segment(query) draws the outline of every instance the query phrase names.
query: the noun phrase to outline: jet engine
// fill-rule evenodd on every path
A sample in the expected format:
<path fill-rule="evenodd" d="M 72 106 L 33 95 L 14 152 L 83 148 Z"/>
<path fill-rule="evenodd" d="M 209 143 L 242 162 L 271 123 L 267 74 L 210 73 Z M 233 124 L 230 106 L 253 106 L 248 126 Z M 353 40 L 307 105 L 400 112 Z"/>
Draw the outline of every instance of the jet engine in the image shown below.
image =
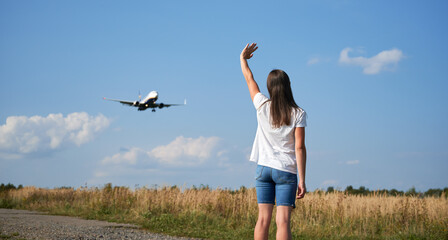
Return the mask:
<path fill-rule="evenodd" d="M 160 102 L 159 107 L 161 110 L 164 106 L 164 104 L 162 103 L 161 104 Z"/>
<path fill-rule="evenodd" d="M 138 106 L 139 105 L 139 101 L 135 101 L 133 104 L 133 106 Z"/>

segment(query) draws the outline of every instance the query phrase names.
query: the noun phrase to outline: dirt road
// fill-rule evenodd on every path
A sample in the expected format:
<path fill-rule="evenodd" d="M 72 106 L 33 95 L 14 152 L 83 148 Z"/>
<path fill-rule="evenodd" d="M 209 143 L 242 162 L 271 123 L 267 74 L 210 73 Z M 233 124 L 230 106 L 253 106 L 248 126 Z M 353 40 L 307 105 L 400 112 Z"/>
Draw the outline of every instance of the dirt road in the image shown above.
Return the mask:
<path fill-rule="evenodd" d="M 102 221 L 88 220 L 72 217 L 47 215 L 37 212 L 9 209 L 0 209 L 0 239 L 38 239 L 59 240 L 63 239 L 67 240 L 108 239 L 112 240 L 119 239 L 146 240 L 150 239 L 157 240 L 184 240 L 189 238 L 180 238 L 151 233 L 140 229 L 137 225 L 111 223 Z"/>

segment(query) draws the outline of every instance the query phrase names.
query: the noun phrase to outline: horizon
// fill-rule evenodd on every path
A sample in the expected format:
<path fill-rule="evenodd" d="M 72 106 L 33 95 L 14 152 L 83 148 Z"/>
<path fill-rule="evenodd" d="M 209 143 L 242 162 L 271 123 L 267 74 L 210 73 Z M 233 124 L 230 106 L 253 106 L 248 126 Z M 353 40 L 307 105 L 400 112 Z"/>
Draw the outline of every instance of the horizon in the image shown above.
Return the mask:
<path fill-rule="evenodd" d="M 216 186 L 217 187 L 211 187 L 206 184 L 192 185 L 188 186 L 184 185 L 160 185 L 156 184 L 140 186 L 138 183 L 133 186 L 123 185 L 125 186 L 115 185 L 112 183 L 106 183 L 102 185 L 90 186 L 87 184 L 80 186 L 64 186 L 42 187 L 30 185 L 25 185 L 20 184 L 16 185 L 12 183 L 0 183 L 0 184 L 5 186 L 12 185 L 16 189 L 27 187 L 33 187 L 45 189 L 63 189 L 67 188 L 76 190 L 83 189 L 102 189 L 108 186 L 122 188 L 120 187 L 124 187 L 134 191 L 141 189 L 153 189 L 178 188 L 181 190 L 190 189 L 195 189 L 202 190 L 200 189 L 220 190 L 239 191 L 237 190 L 255 188 L 254 186 L 250 187 L 243 186 L 232 188 Z M 330 186 L 329 185 L 326 189 L 322 188 L 316 188 L 312 190 L 307 190 L 307 192 L 317 192 L 315 191 L 331 192 L 335 191 L 342 192 L 346 192 L 350 187 L 354 190 L 360 190 L 363 188 L 370 193 L 373 193 L 383 191 L 397 191 L 401 193 L 405 194 L 412 191 L 415 191 L 420 194 L 428 192 L 432 190 L 439 190 L 443 192 L 448 190 L 448 186 L 440 188 L 430 188 L 421 190 L 417 190 L 414 185 L 408 189 L 397 189 L 393 188 L 387 189 L 370 189 L 369 187 L 365 186 L 354 187 L 353 185 L 347 185 L 345 188 Z"/>

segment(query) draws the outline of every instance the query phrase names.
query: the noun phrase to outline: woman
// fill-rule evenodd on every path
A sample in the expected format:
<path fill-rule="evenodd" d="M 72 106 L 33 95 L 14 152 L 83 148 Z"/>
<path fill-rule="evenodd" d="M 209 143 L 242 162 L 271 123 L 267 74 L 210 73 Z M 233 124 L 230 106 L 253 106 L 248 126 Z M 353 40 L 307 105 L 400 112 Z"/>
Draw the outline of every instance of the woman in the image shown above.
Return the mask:
<path fill-rule="evenodd" d="M 250 46 L 248 43 L 241 53 L 240 58 L 242 71 L 248 86 L 251 98 L 257 111 L 258 125 L 250 160 L 258 163 L 256 173 L 256 188 L 259 213 L 254 233 L 254 239 L 268 239 L 269 228 L 274 204 L 277 204 L 276 222 L 277 226 L 277 239 L 291 239 L 290 219 L 292 210 L 295 206 L 295 199 L 302 199 L 306 192 L 305 177 L 306 157 L 305 138 L 306 112 L 295 103 L 291 89 L 288 75 L 283 70 L 274 70 L 269 73 L 267 80 L 267 86 L 270 99 L 261 93 L 247 62 L 258 48 L 254 42 Z M 299 182 L 297 185 L 297 170 L 299 175 Z"/>

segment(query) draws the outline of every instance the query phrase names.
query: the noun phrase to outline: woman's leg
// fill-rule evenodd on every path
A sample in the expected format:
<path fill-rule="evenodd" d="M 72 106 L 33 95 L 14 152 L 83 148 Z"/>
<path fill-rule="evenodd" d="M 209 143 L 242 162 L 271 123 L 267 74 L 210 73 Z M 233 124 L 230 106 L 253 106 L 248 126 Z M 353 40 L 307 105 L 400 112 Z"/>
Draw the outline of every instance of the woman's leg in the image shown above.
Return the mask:
<path fill-rule="evenodd" d="M 292 209 L 295 207 L 296 194 L 297 188 L 297 175 L 287 172 L 277 170 L 272 172 L 273 178 L 276 184 L 276 188 L 275 190 L 276 194 L 277 212 L 276 216 L 277 232 L 277 240 L 291 239 L 291 235 L 290 222 Z"/>
<path fill-rule="evenodd" d="M 273 207 L 275 205 L 271 204 L 258 204 L 259 212 L 258 219 L 255 227 L 254 234 L 254 239 L 257 240 L 267 240 L 268 238 L 269 232 L 269 228 L 271 220 Z"/>
<path fill-rule="evenodd" d="M 254 234 L 254 239 L 259 240 L 267 240 L 268 238 L 270 222 L 271 222 L 272 212 L 275 202 L 275 184 L 272 179 L 272 169 L 268 167 L 258 165 L 256 173 L 256 189 L 257 199 L 259 211 L 257 223 L 255 227 Z"/>
<path fill-rule="evenodd" d="M 276 220 L 277 230 L 276 239 L 279 240 L 291 240 L 292 238 L 291 233 L 290 222 L 292 207 L 288 206 L 277 206 Z"/>

